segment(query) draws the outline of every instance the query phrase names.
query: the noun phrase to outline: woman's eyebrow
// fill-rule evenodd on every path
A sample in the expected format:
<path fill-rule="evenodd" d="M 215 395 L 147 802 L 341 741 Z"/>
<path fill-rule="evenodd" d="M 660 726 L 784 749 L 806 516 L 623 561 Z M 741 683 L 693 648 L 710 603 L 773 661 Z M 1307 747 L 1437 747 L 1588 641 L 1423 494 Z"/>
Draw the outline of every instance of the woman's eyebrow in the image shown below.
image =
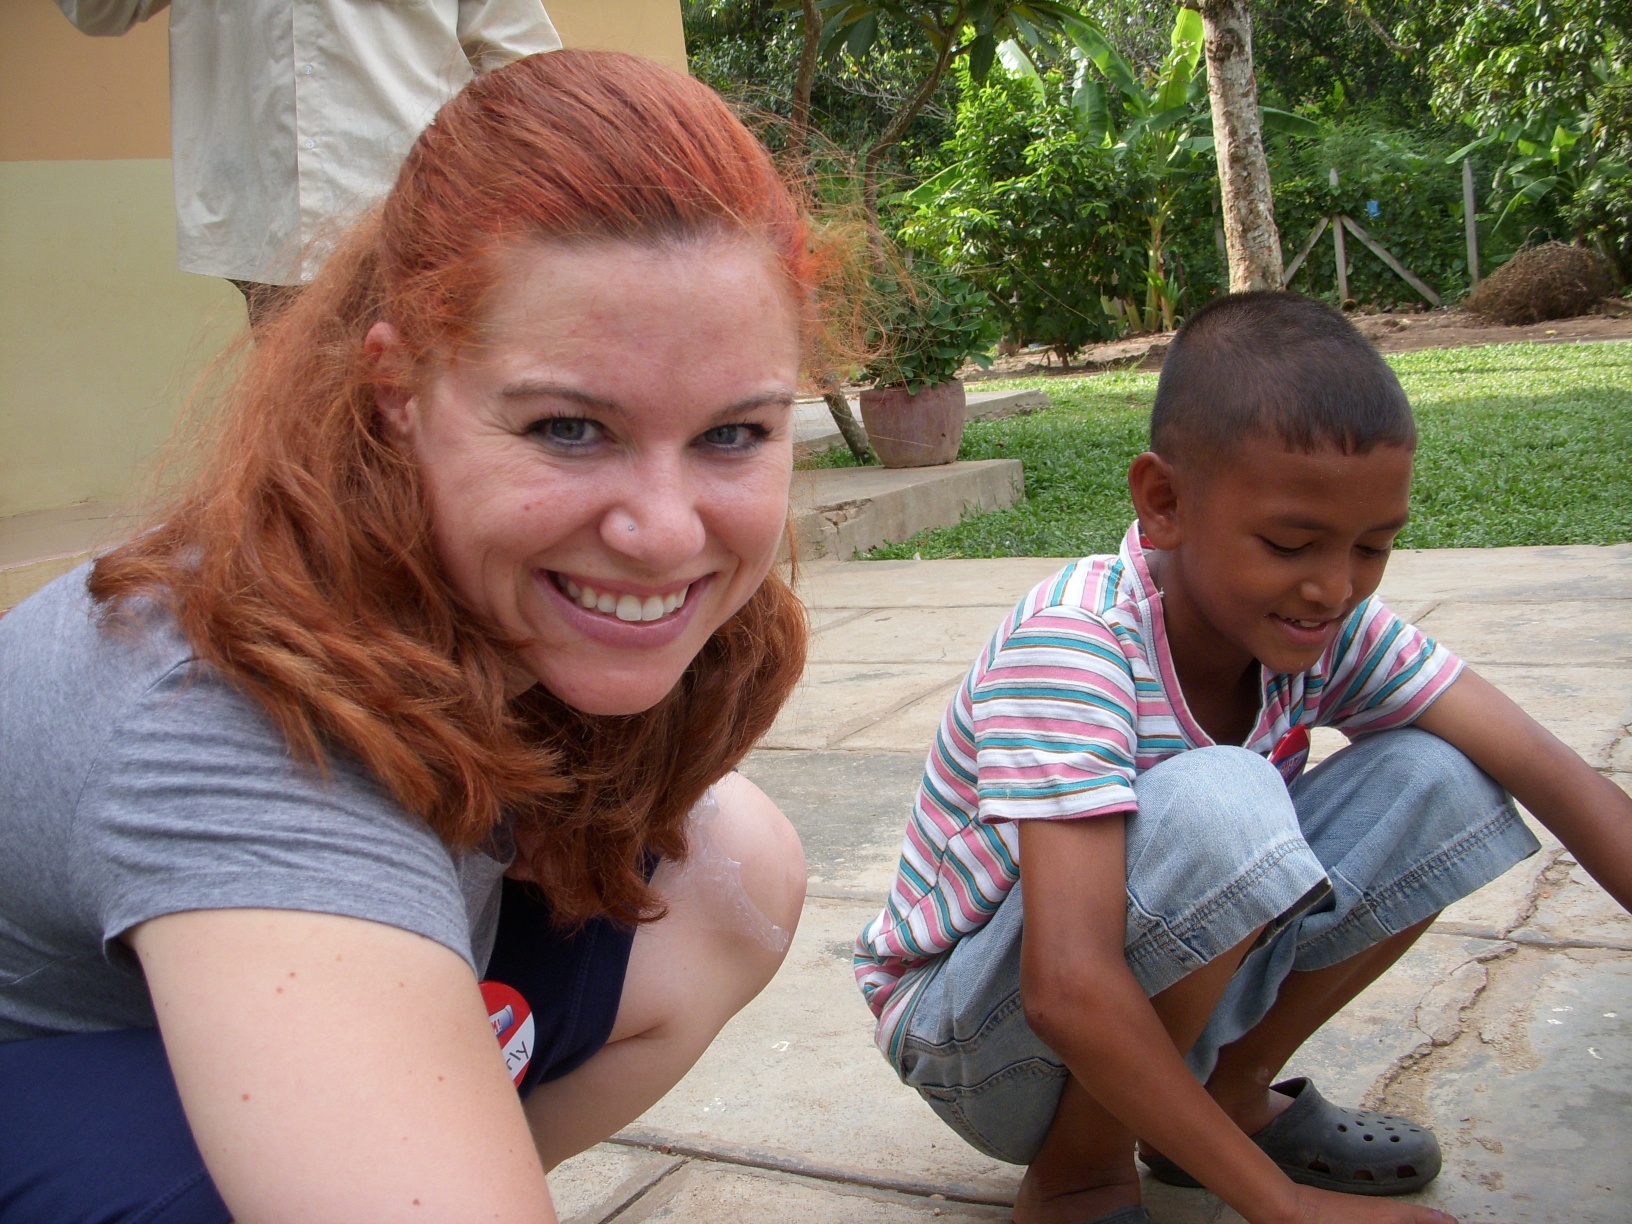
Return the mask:
<path fill-rule="evenodd" d="M 796 401 L 796 397 L 792 392 L 779 390 L 749 396 L 728 405 L 718 411 L 712 418 L 716 421 L 723 421 L 749 411 L 761 408 L 791 408 Z"/>
<path fill-rule="evenodd" d="M 567 385 L 537 381 L 521 381 L 501 387 L 498 394 L 502 400 L 512 401 L 542 398 L 557 398 L 569 400 L 600 411 L 624 416 L 625 410 L 616 402 Z"/>
<path fill-rule="evenodd" d="M 508 401 L 518 401 L 542 398 L 565 399 L 602 412 L 617 416 L 627 416 L 627 409 L 615 401 L 564 384 L 525 380 L 500 387 L 499 398 Z M 748 411 L 766 407 L 791 408 L 797 398 L 792 391 L 778 390 L 747 396 L 723 407 L 712 416 L 714 421 L 724 421 Z"/>

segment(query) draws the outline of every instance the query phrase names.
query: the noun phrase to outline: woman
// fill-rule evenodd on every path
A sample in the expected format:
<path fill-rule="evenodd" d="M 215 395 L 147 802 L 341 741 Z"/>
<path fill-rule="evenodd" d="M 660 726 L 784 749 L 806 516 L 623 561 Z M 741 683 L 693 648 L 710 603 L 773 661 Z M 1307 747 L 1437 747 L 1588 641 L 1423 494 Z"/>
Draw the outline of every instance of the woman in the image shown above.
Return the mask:
<path fill-rule="evenodd" d="M 663 1095 L 778 967 L 801 906 L 805 871 L 797 837 L 771 801 L 731 770 L 773 718 L 802 669 L 805 621 L 771 565 L 785 531 L 793 400 L 802 352 L 814 334 L 818 246 L 763 149 L 707 88 L 630 56 L 563 52 L 521 61 L 469 85 L 419 139 L 383 209 L 348 236 L 311 286 L 257 341 L 227 399 L 219 434 L 174 502 L 131 542 L 49 586 L 0 624 L 0 1221 L 551 1221 L 546 1171 L 626 1124 Z"/>

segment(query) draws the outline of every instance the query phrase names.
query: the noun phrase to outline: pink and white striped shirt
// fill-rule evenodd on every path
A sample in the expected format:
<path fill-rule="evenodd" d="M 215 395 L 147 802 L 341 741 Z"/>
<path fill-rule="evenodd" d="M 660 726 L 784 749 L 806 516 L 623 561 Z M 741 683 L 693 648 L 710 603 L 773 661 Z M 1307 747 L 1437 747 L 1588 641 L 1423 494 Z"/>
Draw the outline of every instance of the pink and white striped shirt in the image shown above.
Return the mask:
<path fill-rule="evenodd" d="M 1017 820 L 1070 819 L 1136 811 L 1133 778 L 1173 754 L 1213 744 L 1186 707 L 1170 658 L 1161 603 L 1134 523 L 1116 556 L 1090 556 L 1071 563 L 1028 593 L 994 633 L 946 710 L 929 756 L 888 903 L 858 937 L 854 968 L 863 993 L 878 1019 L 878 1046 L 893 1058 L 904 1018 L 929 963 L 986 923 L 1019 877 Z M 1308 758 L 1310 727 L 1333 725 L 1351 736 L 1410 724 L 1460 673 L 1461 661 L 1372 598 L 1356 609 L 1316 665 L 1305 673 L 1263 675 L 1262 710 L 1244 746 L 1271 759 L 1290 783 Z"/>

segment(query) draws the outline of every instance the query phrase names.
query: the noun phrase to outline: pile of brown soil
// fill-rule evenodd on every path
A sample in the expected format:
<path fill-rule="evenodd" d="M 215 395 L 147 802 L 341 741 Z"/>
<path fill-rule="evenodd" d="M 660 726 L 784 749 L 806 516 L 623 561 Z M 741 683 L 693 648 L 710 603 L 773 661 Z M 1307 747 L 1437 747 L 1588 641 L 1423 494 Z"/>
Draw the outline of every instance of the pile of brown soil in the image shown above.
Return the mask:
<path fill-rule="evenodd" d="M 1551 242 L 1520 252 L 1482 282 L 1461 304 L 1467 312 L 1508 325 L 1522 325 L 1585 314 L 1614 290 L 1614 272 L 1606 260 L 1586 248 L 1555 242 Z"/>

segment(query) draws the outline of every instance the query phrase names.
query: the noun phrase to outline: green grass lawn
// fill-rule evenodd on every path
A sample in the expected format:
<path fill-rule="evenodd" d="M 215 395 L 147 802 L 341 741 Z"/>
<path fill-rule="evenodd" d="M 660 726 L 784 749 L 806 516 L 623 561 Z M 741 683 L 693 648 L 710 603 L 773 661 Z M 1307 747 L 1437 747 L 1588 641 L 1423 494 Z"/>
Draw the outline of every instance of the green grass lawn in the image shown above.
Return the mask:
<path fill-rule="evenodd" d="M 1609 544 L 1632 540 L 1632 341 L 1575 345 L 1524 344 L 1426 351 L 1390 356 L 1416 411 L 1420 434 L 1410 522 L 1398 546 L 1414 548 L 1560 544 Z M 968 425 L 960 459 L 1018 458 L 1024 463 L 1027 497 L 1023 503 L 872 551 L 869 558 L 1066 556 L 1115 551 L 1133 514 L 1124 483 L 1128 463 L 1144 446 L 1156 375 L 1129 373 L 980 384 L 981 390 L 1035 387 L 1047 390 L 1056 408 L 1028 416 Z M 843 451 L 819 457 L 816 462 L 835 465 L 850 461 Z"/>

